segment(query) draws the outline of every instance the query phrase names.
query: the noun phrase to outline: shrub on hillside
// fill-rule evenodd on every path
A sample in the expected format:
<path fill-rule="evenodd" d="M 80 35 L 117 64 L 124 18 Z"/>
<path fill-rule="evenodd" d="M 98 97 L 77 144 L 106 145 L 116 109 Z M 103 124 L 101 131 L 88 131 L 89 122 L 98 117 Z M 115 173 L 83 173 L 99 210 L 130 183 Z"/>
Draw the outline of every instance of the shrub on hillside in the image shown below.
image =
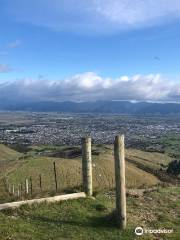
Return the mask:
<path fill-rule="evenodd" d="M 167 170 L 167 173 L 175 175 L 180 175 L 180 160 L 173 160 L 173 161 L 169 163 Z"/>

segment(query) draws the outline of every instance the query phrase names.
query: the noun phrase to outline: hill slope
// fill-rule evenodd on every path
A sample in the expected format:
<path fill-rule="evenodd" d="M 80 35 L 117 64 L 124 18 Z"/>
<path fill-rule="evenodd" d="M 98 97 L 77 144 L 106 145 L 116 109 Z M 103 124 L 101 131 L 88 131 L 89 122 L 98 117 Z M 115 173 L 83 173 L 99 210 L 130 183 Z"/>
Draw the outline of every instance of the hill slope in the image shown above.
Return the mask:
<path fill-rule="evenodd" d="M 24 183 L 26 178 L 32 178 L 33 192 L 34 197 L 40 194 L 53 194 L 55 189 L 53 162 L 57 163 L 56 164 L 58 191 L 59 193 L 70 191 L 80 191 L 82 184 L 82 162 L 81 157 L 76 157 L 69 159 L 65 158 L 41 156 L 39 154 L 41 150 L 40 146 L 37 154 L 36 155 L 31 151 L 30 156 L 24 160 L 17 161 L 18 167 L 11 171 L 7 172 L 6 176 L 9 183 L 16 186 L 23 185 L 24 189 Z M 159 183 L 158 175 L 154 175 L 154 171 L 158 171 L 161 167 L 161 164 L 167 165 L 171 159 L 166 155 L 158 153 L 149 153 L 133 149 L 128 149 L 126 152 L 126 184 L 128 188 L 136 188 L 155 185 Z M 94 191 L 112 190 L 115 186 L 114 171 L 114 160 L 112 146 L 93 146 L 93 151 L 94 153 L 92 157 L 93 161 L 93 187 Z M 41 173 L 41 177 L 42 193 L 40 188 L 39 177 Z M 65 147 L 63 151 L 67 152 Z"/>
<path fill-rule="evenodd" d="M 147 235 L 140 238 L 150 240 L 159 239 L 179 239 L 180 234 L 177 227 L 179 223 L 178 215 L 179 209 L 179 202 L 178 198 L 180 193 L 178 187 L 158 187 L 154 192 L 146 192 L 142 195 L 136 196 L 128 195 L 127 200 L 127 209 L 128 225 L 126 231 L 119 231 L 116 227 L 114 211 L 115 207 L 114 186 L 114 162 L 112 146 L 107 145 L 103 146 L 99 145 L 93 145 L 93 184 L 95 199 L 82 199 L 50 204 L 43 203 L 39 205 L 25 206 L 15 210 L 5 210 L 0 213 L 0 232 L 2 240 L 9 239 L 34 239 L 51 239 L 55 240 L 66 239 L 103 239 L 117 240 L 121 238 L 125 240 L 133 240 L 138 239 L 134 234 L 135 227 L 140 226 L 147 228 L 156 229 L 160 228 L 175 229 L 172 235 Z M 38 153 L 34 148 L 27 154 L 30 156 L 24 159 L 20 158 L 13 161 L 12 156 L 19 156 L 19 153 L 9 150 L 11 154 L 4 157 L 11 160 L 0 161 L 3 162 L 14 163 L 11 165 L 7 165 L 3 172 L 6 176 L 6 180 L 10 183 L 15 185 L 15 191 L 18 184 L 23 183 L 23 192 L 25 178 L 33 177 L 33 195 L 29 195 L 28 198 L 33 198 L 38 196 L 55 195 L 55 189 L 53 167 L 54 160 L 56 165 L 58 184 L 58 193 L 67 192 L 79 191 L 81 187 L 81 157 L 67 158 L 40 156 L 39 154 L 44 151 L 44 146 L 38 146 Z M 159 183 L 161 181 L 152 173 L 161 169 L 162 163 L 165 167 L 171 159 L 166 155 L 158 153 L 151 153 L 133 149 L 126 149 L 126 183 L 129 188 L 150 187 Z M 26 195 L 22 195 L 20 198 L 14 197 L 9 197 L 4 189 L 1 193 L 0 202 L 23 199 Z M 51 149 L 53 149 L 67 152 L 68 148 L 56 146 Z M 42 185 L 43 191 L 40 193 L 39 184 L 39 173 L 42 177 Z M 8 148 L 1 146 L 4 155 Z"/>
<path fill-rule="evenodd" d="M 5 190 L 4 181 L 4 176 L 12 171 L 14 171 L 20 166 L 21 162 L 19 161 L 19 157 L 23 156 L 22 155 L 22 154 L 4 145 L 0 144 L 0 198 L 1 202 L 3 200 L 5 201 L 6 198 L 8 198 L 7 194 Z"/>
<path fill-rule="evenodd" d="M 9 160 L 14 160 L 21 156 L 21 154 L 14 150 L 2 144 L 0 144 L 0 161 Z"/>

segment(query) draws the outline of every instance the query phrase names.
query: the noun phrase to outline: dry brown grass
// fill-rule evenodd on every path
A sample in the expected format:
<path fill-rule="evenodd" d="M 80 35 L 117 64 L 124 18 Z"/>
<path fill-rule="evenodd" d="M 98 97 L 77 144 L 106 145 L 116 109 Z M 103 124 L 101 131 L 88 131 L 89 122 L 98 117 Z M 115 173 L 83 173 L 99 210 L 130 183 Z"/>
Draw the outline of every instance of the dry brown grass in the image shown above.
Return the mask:
<path fill-rule="evenodd" d="M 33 193 L 37 195 L 40 191 L 39 182 L 39 173 L 42 177 L 42 187 L 43 191 L 47 193 L 55 191 L 55 187 L 53 167 L 53 163 L 55 160 L 56 164 L 58 187 L 59 192 L 67 191 L 67 189 L 75 189 L 80 190 L 82 183 L 82 175 L 81 160 L 80 158 L 68 159 L 48 157 L 31 157 L 25 161 L 15 170 L 11 172 L 7 176 L 9 183 L 13 183 L 17 186 L 22 183 L 24 186 L 25 178 L 32 177 L 33 181 Z M 127 150 L 126 155 L 128 159 L 135 160 L 135 163 L 126 161 L 126 183 L 128 188 L 137 188 L 156 185 L 160 182 L 158 178 L 152 174 L 145 171 L 141 169 L 136 166 L 136 161 L 138 161 L 145 165 L 152 166 L 153 169 L 157 169 L 160 167 L 160 163 L 166 163 L 170 160 L 168 157 L 162 154 L 152 153 L 147 153 L 142 151 L 134 150 Z M 102 151 L 101 155 L 93 156 L 93 187 L 95 191 L 101 191 L 110 189 L 114 188 L 115 183 L 114 176 L 114 159 L 113 154 L 111 149 L 106 149 L 106 151 Z"/>
<path fill-rule="evenodd" d="M 9 148 L 2 144 L 0 144 L 0 162 L 6 160 L 13 160 L 18 159 L 21 155 L 21 154 L 14 150 Z"/>

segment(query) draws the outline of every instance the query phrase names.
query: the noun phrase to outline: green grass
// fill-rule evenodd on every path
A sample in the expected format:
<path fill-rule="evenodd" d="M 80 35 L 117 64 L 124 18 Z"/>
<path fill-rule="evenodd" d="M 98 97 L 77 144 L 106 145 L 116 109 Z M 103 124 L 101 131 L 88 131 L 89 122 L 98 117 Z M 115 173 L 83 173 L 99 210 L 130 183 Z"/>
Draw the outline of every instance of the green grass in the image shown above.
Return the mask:
<path fill-rule="evenodd" d="M 19 161 L 19 158 L 23 155 L 18 152 L 4 145 L 0 144 L 0 201 L 6 201 L 7 198 L 8 200 L 8 196 L 5 190 L 4 186 L 4 182 L 3 180 L 6 175 L 11 172 L 16 171 L 19 166 L 21 165 L 21 161 Z"/>
<path fill-rule="evenodd" d="M 2 144 L 0 144 L 0 161 L 9 160 L 13 160 L 18 159 L 21 155 L 21 154 L 14 150 Z"/>
<path fill-rule="evenodd" d="M 5 210 L 0 213 L 0 228 L 1 240 L 13 239 L 40 240 L 77 239 L 89 239 L 102 240 L 111 239 L 117 240 L 121 239 L 125 240 L 146 239 L 169 239 L 178 240 L 180 236 L 180 232 L 178 232 L 180 203 L 178 199 L 180 192 L 179 188 L 160 188 L 158 191 L 145 194 L 142 198 L 136 198 L 128 197 L 127 202 L 127 218 L 128 222 L 127 229 L 123 231 L 118 230 L 116 226 L 114 211 L 115 205 L 114 196 L 108 197 L 101 192 L 97 195 L 95 200 L 91 199 L 82 199 L 50 204 L 45 203 L 38 205 L 29 206 L 25 205 L 18 209 L 14 210 Z M 134 229 L 138 226 L 154 229 L 163 228 L 174 228 L 174 233 L 169 235 L 145 235 L 141 238 L 137 238 L 134 233 Z"/>
<path fill-rule="evenodd" d="M 168 166 L 168 163 L 172 160 L 170 159 L 172 158 L 165 154 L 154 152 L 146 152 L 141 150 L 131 149 L 128 151 L 127 152 L 127 158 L 134 160 L 134 162 L 138 161 L 138 162 L 143 164 L 145 166 L 155 170 L 159 170 L 162 166 Z"/>
<path fill-rule="evenodd" d="M 180 158 L 180 135 L 175 134 L 177 135 L 172 135 L 162 138 L 161 142 L 163 145 L 165 153 L 168 154 L 174 158 Z"/>

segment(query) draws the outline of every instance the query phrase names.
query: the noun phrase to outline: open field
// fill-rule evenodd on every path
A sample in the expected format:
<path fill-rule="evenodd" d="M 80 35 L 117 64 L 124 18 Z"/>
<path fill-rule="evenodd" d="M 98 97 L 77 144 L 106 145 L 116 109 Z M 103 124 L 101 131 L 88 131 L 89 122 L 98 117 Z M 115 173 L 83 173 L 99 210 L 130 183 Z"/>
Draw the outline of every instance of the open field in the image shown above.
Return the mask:
<path fill-rule="evenodd" d="M 149 240 L 162 239 L 169 240 L 167 239 L 178 240 L 180 236 L 180 233 L 178 227 L 180 223 L 179 221 L 180 207 L 179 195 L 180 193 L 179 188 L 164 188 L 159 188 L 157 191 L 146 193 L 141 197 L 137 198 L 129 197 L 127 199 L 128 226 L 126 231 L 120 231 L 116 228 L 115 219 L 113 213 L 115 206 L 113 191 L 105 194 L 100 193 L 96 196 L 95 200 L 91 199 L 82 199 L 56 203 L 52 204 L 44 204 L 28 206 L 25 205 L 18 209 L 14 210 L 5 210 L 0 213 L 0 230 L 1 240 L 14 239 L 22 239 L 31 240 L 42 239 L 46 240 L 75 239 L 81 240 L 88 239 L 104 240 L 108 239 L 117 240 L 121 239 L 126 240 L 144 239 Z M 140 238 L 135 236 L 134 229 L 138 226 L 142 226 L 143 228 L 158 229 L 160 228 L 173 229 L 175 233 L 169 234 L 146 234 Z"/>

